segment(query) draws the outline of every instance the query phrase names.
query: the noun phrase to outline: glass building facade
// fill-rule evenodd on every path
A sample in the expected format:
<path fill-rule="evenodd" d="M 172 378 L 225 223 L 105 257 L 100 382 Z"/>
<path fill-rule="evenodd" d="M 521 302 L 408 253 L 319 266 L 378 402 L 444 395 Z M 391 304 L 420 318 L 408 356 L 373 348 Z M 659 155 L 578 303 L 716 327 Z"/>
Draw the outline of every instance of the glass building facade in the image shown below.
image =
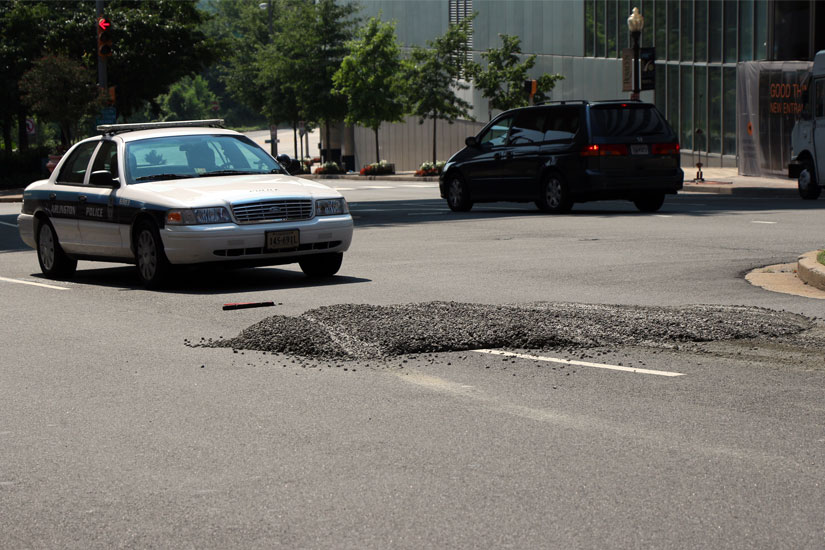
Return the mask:
<path fill-rule="evenodd" d="M 640 38 L 640 47 L 654 47 L 656 56 L 655 102 L 678 132 L 683 149 L 715 155 L 735 156 L 737 151 L 737 98 L 736 94 L 737 62 L 749 61 L 808 60 L 825 45 L 816 35 L 817 24 L 825 22 L 825 3 L 806 0 L 584 0 L 584 55 L 593 58 L 620 58 L 622 49 L 632 47 L 626 20 L 633 7 L 638 7 L 646 20 Z"/>

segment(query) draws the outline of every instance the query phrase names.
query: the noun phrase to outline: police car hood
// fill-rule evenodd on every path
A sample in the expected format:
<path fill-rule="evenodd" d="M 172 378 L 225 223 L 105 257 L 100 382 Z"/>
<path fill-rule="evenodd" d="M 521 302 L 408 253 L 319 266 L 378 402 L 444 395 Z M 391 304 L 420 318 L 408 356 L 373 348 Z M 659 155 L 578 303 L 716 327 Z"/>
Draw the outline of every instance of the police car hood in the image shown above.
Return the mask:
<path fill-rule="evenodd" d="M 164 202 L 165 206 L 188 207 L 216 206 L 226 204 L 288 198 L 304 198 L 337 197 L 342 196 L 337 191 L 323 184 L 291 176 L 276 174 L 256 174 L 191 178 L 187 179 L 140 183 L 129 186 L 132 192 L 149 202 Z"/>

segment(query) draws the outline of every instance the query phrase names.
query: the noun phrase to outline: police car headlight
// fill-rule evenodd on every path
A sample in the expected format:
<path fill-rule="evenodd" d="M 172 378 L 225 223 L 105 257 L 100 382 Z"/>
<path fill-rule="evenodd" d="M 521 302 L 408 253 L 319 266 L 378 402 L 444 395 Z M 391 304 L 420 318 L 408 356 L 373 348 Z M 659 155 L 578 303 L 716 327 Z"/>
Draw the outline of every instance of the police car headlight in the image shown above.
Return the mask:
<path fill-rule="evenodd" d="M 168 212 L 166 218 L 166 223 L 172 225 L 194 225 L 224 223 L 232 223 L 232 219 L 225 207 L 209 207 L 207 208 L 202 208 L 173 210 Z"/>
<path fill-rule="evenodd" d="M 339 215 L 349 213 L 347 202 L 344 198 L 337 198 L 335 199 L 324 199 L 316 200 L 315 205 L 315 212 L 316 216 Z"/>

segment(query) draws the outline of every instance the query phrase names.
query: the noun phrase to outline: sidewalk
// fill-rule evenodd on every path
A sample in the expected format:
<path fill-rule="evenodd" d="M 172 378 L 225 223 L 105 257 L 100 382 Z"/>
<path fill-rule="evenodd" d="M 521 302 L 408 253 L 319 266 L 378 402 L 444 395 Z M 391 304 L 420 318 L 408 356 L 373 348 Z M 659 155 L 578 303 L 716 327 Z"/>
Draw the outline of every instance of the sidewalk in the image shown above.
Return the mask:
<path fill-rule="evenodd" d="M 708 168 L 703 170 L 703 176 L 704 182 L 693 182 L 696 175 L 695 169 L 685 167 L 685 179 L 682 193 L 708 193 L 737 196 L 764 197 L 799 198 L 796 181 L 786 178 L 739 176 L 736 168 Z M 394 175 L 382 176 L 341 175 L 331 176 L 322 176 L 311 174 L 302 175 L 303 178 L 324 180 L 328 185 L 335 186 L 334 180 L 382 181 L 395 182 L 438 182 L 438 177 L 416 177 L 413 172 L 402 172 Z M 22 189 L 11 190 L 0 190 L 0 203 L 6 202 L 22 202 Z"/>

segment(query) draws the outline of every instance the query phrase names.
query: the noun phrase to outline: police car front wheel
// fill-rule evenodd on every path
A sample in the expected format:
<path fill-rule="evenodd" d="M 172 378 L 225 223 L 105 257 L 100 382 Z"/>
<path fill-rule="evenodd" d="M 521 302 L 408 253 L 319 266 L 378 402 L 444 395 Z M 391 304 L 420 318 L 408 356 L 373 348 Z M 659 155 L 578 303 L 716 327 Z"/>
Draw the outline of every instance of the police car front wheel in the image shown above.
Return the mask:
<path fill-rule="evenodd" d="M 60 245 L 57 235 L 51 223 L 47 220 L 42 220 L 39 226 L 37 236 L 37 254 L 42 273 L 48 277 L 55 278 L 65 278 L 70 277 L 75 273 L 77 265 L 77 260 L 71 258 L 65 253 Z"/>
<path fill-rule="evenodd" d="M 135 235 L 135 259 L 139 275 L 142 281 L 147 287 L 154 288 L 163 282 L 167 276 L 170 269 L 170 265 L 164 252 L 162 243 L 157 227 L 147 221 L 136 226 Z"/>

